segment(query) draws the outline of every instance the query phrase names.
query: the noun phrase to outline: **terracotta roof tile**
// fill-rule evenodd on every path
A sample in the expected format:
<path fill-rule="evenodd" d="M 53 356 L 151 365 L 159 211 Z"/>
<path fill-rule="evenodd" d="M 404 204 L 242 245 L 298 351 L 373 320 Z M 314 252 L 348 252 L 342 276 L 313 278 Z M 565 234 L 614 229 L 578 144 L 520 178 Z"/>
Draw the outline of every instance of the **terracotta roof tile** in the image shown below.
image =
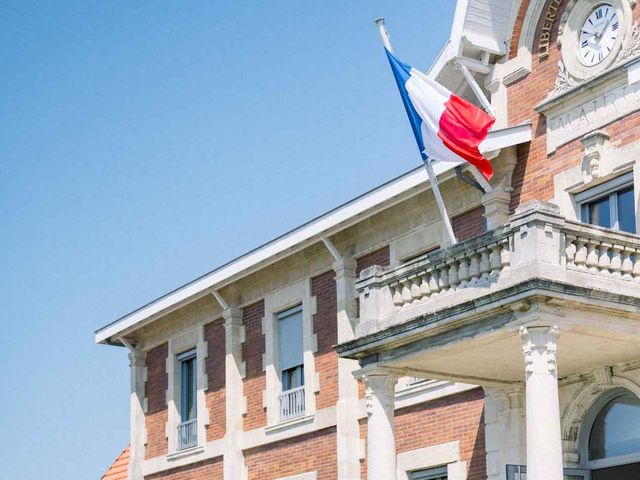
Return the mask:
<path fill-rule="evenodd" d="M 127 480 L 128 474 L 128 470 L 130 455 L 130 446 L 127 446 L 116 459 L 113 463 L 101 478 L 101 480 Z"/>

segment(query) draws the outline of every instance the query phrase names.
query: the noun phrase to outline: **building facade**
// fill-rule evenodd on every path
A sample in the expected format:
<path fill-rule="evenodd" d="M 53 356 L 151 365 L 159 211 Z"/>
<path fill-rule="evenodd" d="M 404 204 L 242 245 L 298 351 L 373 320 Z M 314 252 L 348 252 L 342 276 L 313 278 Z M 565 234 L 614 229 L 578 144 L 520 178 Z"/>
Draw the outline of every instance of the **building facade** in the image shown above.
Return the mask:
<path fill-rule="evenodd" d="M 391 181 L 98 330 L 96 342 L 127 347 L 131 368 L 131 444 L 127 455 L 129 479 L 320 480 L 481 480 L 640 479 L 640 248 L 637 181 L 640 171 L 640 9 L 634 0 L 458 0 L 450 38 L 428 74 L 459 95 L 491 110 L 497 121 L 482 148 L 494 167 L 493 192 L 483 194 L 467 182 L 468 173 L 448 164 L 434 165 L 459 243 L 449 246 L 425 172 L 417 169 Z"/>

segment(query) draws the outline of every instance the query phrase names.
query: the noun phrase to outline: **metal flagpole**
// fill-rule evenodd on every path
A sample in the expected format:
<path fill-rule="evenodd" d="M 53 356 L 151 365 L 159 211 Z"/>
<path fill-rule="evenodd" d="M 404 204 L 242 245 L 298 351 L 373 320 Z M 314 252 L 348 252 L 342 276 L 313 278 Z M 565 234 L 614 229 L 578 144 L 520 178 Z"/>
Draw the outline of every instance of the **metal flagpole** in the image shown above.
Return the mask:
<path fill-rule="evenodd" d="M 452 245 L 456 244 L 457 242 L 450 220 L 443 201 L 435 173 L 430 159 L 426 153 L 422 152 L 423 160 L 428 177 L 441 215 L 445 231 Z M 383 18 L 378 18 L 375 22 L 385 47 L 389 52 L 394 53 L 390 41 Z"/>

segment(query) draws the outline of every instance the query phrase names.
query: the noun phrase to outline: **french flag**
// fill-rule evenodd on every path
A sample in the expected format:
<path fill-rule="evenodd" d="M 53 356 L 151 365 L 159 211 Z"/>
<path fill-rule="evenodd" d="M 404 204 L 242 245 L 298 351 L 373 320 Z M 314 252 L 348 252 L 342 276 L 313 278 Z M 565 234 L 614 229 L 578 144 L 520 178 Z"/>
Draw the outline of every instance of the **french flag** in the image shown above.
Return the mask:
<path fill-rule="evenodd" d="M 443 161 L 458 161 L 463 160 L 475 166 L 485 179 L 489 180 L 494 173 L 490 163 L 480 152 L 478 147 L 486 137 L 495 119 L 476 106 L 454 94 L 416 69 L 401 62 L 385 47 L 387 55 L 419 148 L 424 160 L 428 158 Z"/>

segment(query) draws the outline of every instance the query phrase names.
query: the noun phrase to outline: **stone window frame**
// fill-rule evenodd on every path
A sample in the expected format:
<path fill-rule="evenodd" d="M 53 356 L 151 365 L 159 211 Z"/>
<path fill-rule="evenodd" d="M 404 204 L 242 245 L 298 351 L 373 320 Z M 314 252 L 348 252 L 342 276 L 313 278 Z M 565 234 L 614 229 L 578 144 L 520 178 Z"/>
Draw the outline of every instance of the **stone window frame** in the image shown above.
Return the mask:
<path fill-rule="evenodd" d="M 587 204 L 596 200 L 606 197 L 610 197 L 610 213 L 612 224 L 611 229 L 620 230 L 618 223 L 619 217 L 617 210 L 617 201 L 611 201 L 611 197 L 621 191 L 631 187 L 635 188 L 633 172 L 628 172 L 598 185 L 575 194 L 574 199 L 577 209 L 577 215 L 581 222 L 586 223 L 590 223 L 583 216 L 583 205 Z M 635 216 L 639 212 L 634 212 Z"/>
<path fill-rule="evenodd" d="M 307 472 L 300 474 L 292 475 L 294 476 L 281 477 L 275 480 L 317 480 L 317 471 L 313 471 L 311 472 Z"/>
<path fill-rule="evenodd" d="M 271 427 L 276 428 L 311 421 L 316 411 L 315 395 L 319 390 L 319 377 L 315 368 L 315 354 L 317 350 L 317 337 L 313 330 L 313 317 L 317 313 L 316 302 L 316 297 L 311 295 L 312 289 L 311 279 L 309 278 L 297 282 L 266 296 L 264 300 L 264 316 L 262 320 L 262 332 L 265 337 L 265 352 L 263 356 L 263 368 L 266 378 L 266 387 L 263 393 L 263 406 L 266 410 L 267 416 L 267 428 Z M 278 402 L 278 396 L 282 390 L 282 386 L 279 365 L 279 356 L 278 313 L 298 305 L 302 305 L 303 331 L 303 359 L 305 394 L 305 415 L 300 417 L 282 422 L 280 418 L 280 410 Z"/>
<path fill-rule="evenodd" d="M 168 416 L 165 426 L 165 434 L 168 440 L 168 457 L 200 452 L 206 445 L 206 429 L 209 424 L 209 413 L 206 403 L 206 391 L 208 387 L 208 381 L 205 364 L 208 354 L 208 345 L 205 340 L 204 325 L 200 325 L 169 339 L 168 344 L 168 353 L 166 361 L 166 370 L 168 378 L 168 385 L 166 393 Z M 179 402 L 181 392 L 180 369 L 179 355 L 190 350 L 195 350 L 196 354 L 197 380 L 196 394 L 197 410 L 197 446 L 184 450 L 178 450 L 178 442 L 177 429 L 180 422 L 180 407 Z"/>
<path fill-rule="evenodd" d="M 433 468 L 447 466 L 447 480 L 467 480 L 467 461 L 460 461 L 460 451 L 459 440 L 451 442 L 425 447 L 404 452 L 397 454 L 397 480 L 410 480 L 412 472 Z"/>

